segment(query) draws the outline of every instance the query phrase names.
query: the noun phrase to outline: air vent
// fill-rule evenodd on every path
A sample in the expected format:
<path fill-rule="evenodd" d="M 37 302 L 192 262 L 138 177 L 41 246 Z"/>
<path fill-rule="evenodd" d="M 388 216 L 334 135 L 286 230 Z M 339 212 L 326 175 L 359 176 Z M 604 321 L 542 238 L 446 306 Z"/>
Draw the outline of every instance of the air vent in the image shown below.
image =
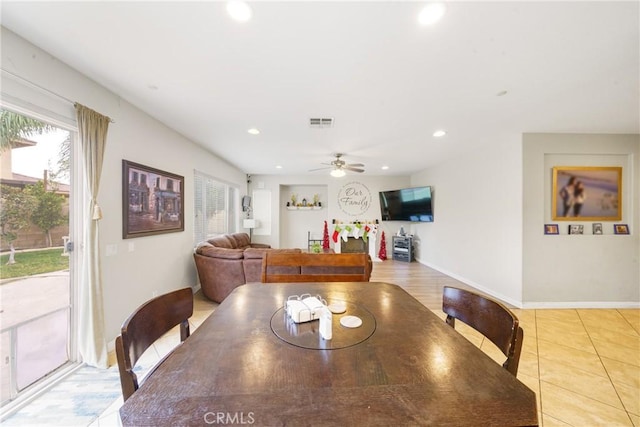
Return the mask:
<path fill-rule="evenodd" d="M 309 124 L 311 128 L 329 128 L 333 126 L 333 118 L 310 118 L 309 120 Z"/>

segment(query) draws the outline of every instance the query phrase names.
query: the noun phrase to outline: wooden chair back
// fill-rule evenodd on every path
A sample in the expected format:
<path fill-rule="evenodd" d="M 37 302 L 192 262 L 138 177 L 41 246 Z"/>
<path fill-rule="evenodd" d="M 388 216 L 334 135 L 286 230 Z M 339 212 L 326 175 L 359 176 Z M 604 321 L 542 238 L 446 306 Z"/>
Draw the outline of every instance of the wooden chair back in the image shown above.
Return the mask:
<path fill-rule="evenodd" d="M 262 283 L 291 282 L 364 282 L 369 281 L 372 268 L 372 262 L 370 256 L 364 253 L 347 253 L 343 254 L 329 253 L 277 253 L 267 252 L 263 258 L 262 269 Z"/>
<path fill-rule="evenodd" d="M 467 290 L 451 287 L 444 287 L 443 294 L 443 311 L 447 314 L 446 323 L 455 328 L 455 319 L 458 319 L 481 333 L 495 344 L 507 358 L 502 366 L 516 377 L 523 341 L 523 331 L 519 324 L 518 318 L 505 306 L 499 302 Z"/>
<path fill-rule="evenodd" d="M 193 293 L 191 288 L 183 288 L 151 299 L 138 308 L 123 324 L 120 335 L 116 339 L 115 347 L 124 401 L 125 401 L 139 388 L 138 379 L 133 369 L 140 356 L 156 341 L 175 326 L 180 324 L 180 338 L 182 343 L 190 334 L 188 319 L 193 315 Z"/>

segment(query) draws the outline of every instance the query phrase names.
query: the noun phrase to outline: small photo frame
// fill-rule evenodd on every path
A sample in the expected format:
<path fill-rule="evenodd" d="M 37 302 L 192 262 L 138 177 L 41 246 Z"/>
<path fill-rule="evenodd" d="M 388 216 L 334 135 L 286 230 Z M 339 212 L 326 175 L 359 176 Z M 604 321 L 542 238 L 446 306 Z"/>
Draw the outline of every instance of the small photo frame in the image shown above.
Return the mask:
<path fill-rule="evenodd" d="M 597 235 L 601 235 L 603 234 L 603 230 L 602 223 L 593 223 L 592 226 L 592 234 Z"/>
<path fill-rule="evenodd" d="M 579 234 L 583 234 L 584 230 L 584 226 L 582 225 L 573 224 L 569 225 L 569 234 L 574 234 L 572 235 Z"/>
<path fill-rule="evenodd" d="M 629 228 L 627 224 L 614 224 L 614 234 L 629 234 Z"/>
<path fill-rule="evenodd" d="M 559 229 L 557 224 L 545 224 L 544 229 L 544 234 L 547 235 L 555 235 L 559 234 Z"/>

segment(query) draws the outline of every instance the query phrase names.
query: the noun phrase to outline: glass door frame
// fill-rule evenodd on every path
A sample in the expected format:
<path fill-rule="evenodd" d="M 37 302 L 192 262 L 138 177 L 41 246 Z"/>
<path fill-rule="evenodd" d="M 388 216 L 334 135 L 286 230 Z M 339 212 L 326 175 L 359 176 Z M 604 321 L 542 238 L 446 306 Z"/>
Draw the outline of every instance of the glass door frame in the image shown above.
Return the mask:
<path fill-rule="evenodd" d="M 78 349 L 79 291 L 81 272 L 83 232 L 83 220 L 87 198 L 85 185 L 84 174 L 77 127 L 66 120 L 56 119 L 57 114 L 49 112 L 32 105 L 27 108 L 15 104 L 4 99 L 0 99 L 0 107 L 21 115 L 38 120 L 69 132 L 71 140 L 70 166 L 69 223 L 69 241 L 73 243 L 74 249 L 69 254 L 69 337 L 68 342 L 69 360 L 61 366 L 18 393 L 15 378 L 15 338 L 11 338 L 11 384 L 13 388 L 11 392 L 11 399 L 0 408 L 0 422 L 30 402 L 81 366 L 81 357 Z"/>

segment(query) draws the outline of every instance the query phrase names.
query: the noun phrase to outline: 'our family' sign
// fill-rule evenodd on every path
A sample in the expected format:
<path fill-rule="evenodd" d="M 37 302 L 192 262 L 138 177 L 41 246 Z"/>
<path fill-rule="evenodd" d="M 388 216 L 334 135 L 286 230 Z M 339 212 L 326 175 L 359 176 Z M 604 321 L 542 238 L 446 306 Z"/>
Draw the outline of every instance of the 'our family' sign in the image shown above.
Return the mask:
<path fill-rule="evenodd" d="M 338 193 L 337 200 L 341 210 L 345 213 L 352 216 L 357 216 L 365 214 L 371 206 L 372 202 L 371 194 L 368 188 L 364 184 L 356 182 L 350 182 L 343 186 Z"/>

